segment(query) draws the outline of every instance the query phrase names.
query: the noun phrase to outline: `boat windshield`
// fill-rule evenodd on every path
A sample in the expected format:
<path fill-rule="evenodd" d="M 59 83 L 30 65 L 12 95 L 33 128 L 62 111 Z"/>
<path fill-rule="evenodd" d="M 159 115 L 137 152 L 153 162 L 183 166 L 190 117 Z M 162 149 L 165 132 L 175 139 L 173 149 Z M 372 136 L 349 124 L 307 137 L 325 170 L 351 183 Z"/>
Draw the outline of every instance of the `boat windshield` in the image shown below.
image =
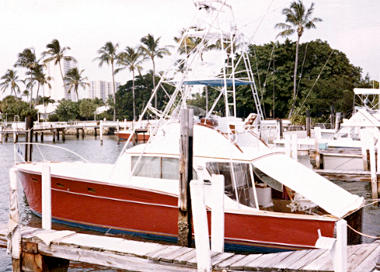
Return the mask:
<path fill-rule="evenodd" d="M 253 181 L 251 176 L 250 165 L 246 163 L 215 162 L 207 162 L 206 167 L 209 173 L 214 174 L 223 175 L 225 180 L 225 194 L 231 198 L 238 201 L 239 203 L 250 207 L 257 208 L 256 205 L 255 196 L 253 187 Z"/>
<path fill-rule="evenodd" d="M 131 156 L 131 171 L 134 169 L 133 177 L 134 176 L 148 177 L 152 178 L 165 179 L 179 180 L 179 159 L 177 158 L 164 157 L 152 156 L 140 156 L 142 157 L 135 156 Z M 193 178 L 196 179 L 197 175 L 193 168 Z M 135 169 L 134 170 L 136 163 L 138 163 Z"/>

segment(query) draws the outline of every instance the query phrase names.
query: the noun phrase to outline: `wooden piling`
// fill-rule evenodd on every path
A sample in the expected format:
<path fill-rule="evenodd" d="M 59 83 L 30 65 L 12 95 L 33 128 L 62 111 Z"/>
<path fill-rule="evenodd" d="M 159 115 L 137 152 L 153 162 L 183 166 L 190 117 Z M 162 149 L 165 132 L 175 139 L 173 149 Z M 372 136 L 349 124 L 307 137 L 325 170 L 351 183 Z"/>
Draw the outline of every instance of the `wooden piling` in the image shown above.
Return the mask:
<path fill-rule="evenodd" d="M 56 131 L 54 130 L 51 132 L 53 133 L 52 138 L 53 143 L 57 142 L 56 141 Z"/>
<path fill-rule="evenodd" d="M 5 142 L 8 142 L 9 134 L 7 133 L 5 133 Z"/>
<path fill-rule="evenodd" d="M 65 142 L 65 129 L 62 129 L 62 142 Z"/>
<path fill-rule="evenodd" d="M 100 121 L 100 144 L 103 145 L 103 121 Z"/>
<path fill-rule="evenodd" d="M 278 137 L 280 138 L 278 139 L 283 139 L 283 126 L 282 119 L 277 119 L 277 124 L 279 133 Z"/>
<path fill-rule="evenodd" d="M 33 140 L 33 121 L 31 116 L 27 116 L 25 119 L 25 127 L 27 132 L 26 133 L 26 140 L 27 144 L 25 146 L 25 161 L 30 162 L 32 159 L 32 145 L 27 143 L 31 143 Z"/>
<path fill-rule="evenodd" d="M 180 175 L 179 192 L 179 203 L 178 226 L 178 241 L 179 245 L 190 247 L 192 242 L 191 208 L 190 185 L 192 178 L 193 140 L 193 109 L 181 109 L 180 116 L 180 150 L 179 171 Z"/>
<path fill-rule="evenodd" d="M 44 141 L 44 132 L 41 132 L 40 136 L 40 140 L 42 144 Z"/>
<path fill-rule="evenodd" d="M 60 133 L 59 129 L 56 129 L 56 135 L 57 137 L 56 138 L 58 142 L 60 139 L 60 135 L 59 131 Z"/>
<path fill-rule="evenodd" d="M 79 139 L 79 130 L 80 129 L 76 128 L 76 138 Z"/>
<path fill-rule="evenodd" d="M 82 130 L 82 139 L 86 138 L 85 137 L 85 130 L 83 126 L 81 130 Z"/>

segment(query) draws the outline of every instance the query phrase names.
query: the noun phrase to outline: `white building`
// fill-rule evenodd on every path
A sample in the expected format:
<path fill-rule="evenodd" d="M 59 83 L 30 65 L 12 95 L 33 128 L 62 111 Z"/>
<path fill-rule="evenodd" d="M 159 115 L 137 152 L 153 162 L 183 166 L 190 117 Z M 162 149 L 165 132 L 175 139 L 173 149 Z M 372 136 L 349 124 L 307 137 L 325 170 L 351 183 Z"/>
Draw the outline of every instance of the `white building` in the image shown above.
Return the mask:
<path fill-rule="evenodd" d="M 49 96 L 56 101 L 58 101 L 62 99 L 65 99 L 76 100 L 76 96 L 75 92 L 68 93 L 64 87 L 63 83 L 62 78 L 58 64 L 56 65 L 55 66 L 53 62 L 49 62 L 47 65 L 47 73 L 51 78 L 50 85 L 51 83 L 51 89 L 45 87 L 44 90 L 45 93 L 44 96 Z M 62 65 L 62 71 L 64 76 L 70 69 L 71 69 L 75 67 L 75 63 L 71 61 L 69 61 L 63 60 Z"/>
<path fill-rule="evenodd" d="M 84 98 L 91 98 L 89 99 L 99 98 L 103 100 L 105 102 L 108 100 L 109 96 L 113 96 L 113 93 L 112 82 L 101 81 L 99 80 L 97 81 L 91 81 L 89 86 L 87 89 L 87 96 Z M 116 93 L 120 84 L 119 82 L 115 82 L 115 87 L 116 87 L 115 91 Z"/>

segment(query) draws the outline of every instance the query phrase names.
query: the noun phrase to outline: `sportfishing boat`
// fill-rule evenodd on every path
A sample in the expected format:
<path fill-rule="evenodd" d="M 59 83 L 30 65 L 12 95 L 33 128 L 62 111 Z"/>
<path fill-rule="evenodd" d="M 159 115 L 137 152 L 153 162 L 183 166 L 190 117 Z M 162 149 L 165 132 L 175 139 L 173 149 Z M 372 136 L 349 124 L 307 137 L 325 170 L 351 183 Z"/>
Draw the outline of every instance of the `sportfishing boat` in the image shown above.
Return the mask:
<path fill-rule="evenodd" d="M 242 126 L 235 126 L 234 138 L 229 138 L 226 127 L 231 124 L 222 118 L 214 128 L 199 122 L 194 127 L 194 136 L 193 177 L 209 185 L 212 174 L 222 174 L 225 180 L 225 237 L 226 249 L 263 251 L 313 248 L 318 238 L 318 230 L 326 237 L 334 237 L 335 222 L 344 217 L 350 225 L 357 228 L 361 221 L 360 209 L 364 199 L 346 191 L 293 160 L 281 154 L 271 153 L 269 148 L 253 133 Z M 155 136 L 149 143 L 137 145 L 125 151 L 115 164 L 97 164 L 78 162 L 52 162 L 47 164 L 51 167 L 52 191 L 52 216 L 55 221 L 71 225 L 107 232 L 116 233 L 123 232 L 147 238 L 176 242 L 178 229 L 179 163 L 179 125 L 177 121 L 172 121 L 161 127 Z M 19 174 L 29 206 L 34 213 L 41 215 L 41 175 L 43 167 L 47 162 L 17 164 Z M 206 186 L 206 206 L 210 201 L 207 197 L 208 186 Z"/>
<path fill-rule="evenodd" d="M 235 54 L 235 49 L 247 47 L 241 43 L 241 35 L 236 32 L 236 27 L 225 27 L 234 33 L 225 34 L 222 27 L 226 22 L 225 15 L 232 9 L 224 0 L 194 1 L 197 12 L 203 12 L 201 19 L 212 21 L 206 28 L 194 28 L 184 31 L 176 52 L 182 53 L 176 60 L 172 70 L 163 74 L 140 117 L 140 122 L 147 112 L 156 113 L 159 120 L 146 143 L 130 147 L 131 135 L 114 164 L 76 162 L 24 162 L 16 165 L 26 198 L 32 211 L 37 215 L 41 215 L 41 178 L 43 170 L 48 164 L 51 172 L 52 214 L 53 221 L 109 233 L 126 233 L 146 238 L 176 242 L 178 234 L 178 219 L 180 191 L 179 186 L 180 130 L 179 109 L 188 107 L 186 101 L 195 87 L 215 88 L 219 93 L 210 110 L 203 114 L 194 116 L 193 139 L 193 179 L 202 180 L 205 188 L 205 203 L 208 208 L 210 201 L 209 186 L 212 175 L 223 175 L 225 183 L 224 205 L 225 223 L 225 249 L 230 250 L 255 251 L 275 251 L 314 248 L 320 234 L 325 237 L 334 237 L 336 222 L 344 218 L 351 227 L 360 230 L 361 222 L 361 210 L 364 199 L 348 192 L 285 155 L 273 152 L 260 138 L 258 131 L 263 116 L 248 56 L 243 49 Z M 222 52 L 222 73 L 213 78 L 194 79 L 192 72 L 200 70 L 191 68 L 197 61 L 207 59 L 205 48 L 212 44 Z M 237 117 L 235 92 L 240 88 L 251 88 L 257 114 L 250 114 L 245 120 Z M 163 111 L 153 110 L 151 103 L 158 90 L 168 89 L 169 84 L 171 96 Z M 221 96 L 223 97 L 224 117 L 212 115 Z M 187 53 L 184 43 L 192 37 L 197 45 Z M 358 237 L 349 231 L 349 241 L 358 242 Z M 216 23 L 218 35 L 213 35 L 213 27 Z M 236 78 L 235 73 L 246 77 Z"/>

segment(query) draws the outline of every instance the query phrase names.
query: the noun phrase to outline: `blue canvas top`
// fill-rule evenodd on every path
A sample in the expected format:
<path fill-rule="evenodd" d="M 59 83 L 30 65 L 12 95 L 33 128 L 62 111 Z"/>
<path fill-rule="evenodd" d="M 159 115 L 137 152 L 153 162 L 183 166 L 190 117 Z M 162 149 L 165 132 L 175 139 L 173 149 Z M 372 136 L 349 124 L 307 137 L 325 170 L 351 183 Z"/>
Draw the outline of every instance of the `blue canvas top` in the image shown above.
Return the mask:
<path fill-rule="evenodd" d="M 224 79 L 207 79 L 205 80 L 192 80 L 184 81 L 184 85 L 204 85 L 208 86 L 217 87 L 224 86 Z M 235 79 L 235 84 L 236 86 L 245 85 L 249 85 L 253 82 Z M 233 80 L 232 79 L 228 79 L 226 80 L 227 86 L 232 86 L 233 82 Z"/>

